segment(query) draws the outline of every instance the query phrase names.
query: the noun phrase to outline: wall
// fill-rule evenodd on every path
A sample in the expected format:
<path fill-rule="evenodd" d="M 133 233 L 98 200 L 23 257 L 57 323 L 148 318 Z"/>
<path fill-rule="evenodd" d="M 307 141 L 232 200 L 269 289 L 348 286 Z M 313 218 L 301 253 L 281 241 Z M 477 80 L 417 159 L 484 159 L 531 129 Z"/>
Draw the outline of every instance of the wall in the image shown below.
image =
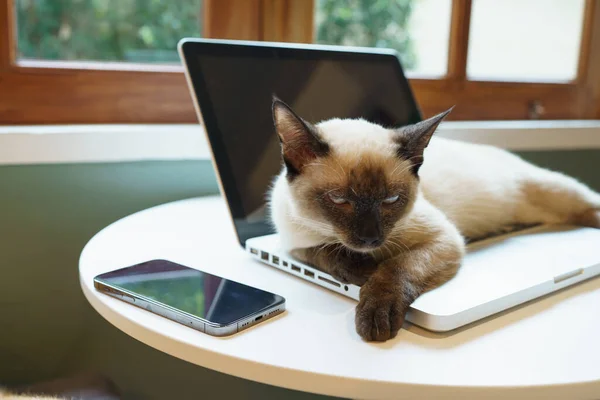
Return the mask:
<path fill-rule="evenodd" d="M 96 232 L 112 222 L 139 210 L 170 201 L 214 193 L 218 191 L 213 171 L 208 161 L 173 161 L 108 164 L 83 164 L 0 167 L 0 255 L 0 384 L 17 385 L 83 371 L 100 371 L 114 380 L 129 399 L 196 399 L 202 394 L 215 399 L 219 394 L 223 398 L 305 398 L 311 395 L 288 391 L 224 375 L 180 361 L 148 347 L 122 333 L 103 319 L 89 306 L 79 288 L 77 267 L 80 250 Z"/>
<path fill-rule="evenodd" d="M 321 398 L 313 395 L 276 388 L 217 373 L 173 358 L 148 347 L 125 335 L 104 320 L 88 305 L 79 288 L 77 269 L 79 253 L 85 244 L 96 232 L 117 219 L 154 205 L 185 198 L 216 193 L 218 189 L 212 169 L 208 161 L 165 161 L 155 162 L 21 166 L 0 166 L 0 363 L 0 384 L 17 385 L 85 370 L 100 371 L 115 381 L 129 399 L 197 398 L 203 396 L 210 398 L 283 398 L 290 399 Z M 567 172 L 600 190 L 600 150 L 537 152 L 520 153 L 526 158 L 546 167 Z"/>

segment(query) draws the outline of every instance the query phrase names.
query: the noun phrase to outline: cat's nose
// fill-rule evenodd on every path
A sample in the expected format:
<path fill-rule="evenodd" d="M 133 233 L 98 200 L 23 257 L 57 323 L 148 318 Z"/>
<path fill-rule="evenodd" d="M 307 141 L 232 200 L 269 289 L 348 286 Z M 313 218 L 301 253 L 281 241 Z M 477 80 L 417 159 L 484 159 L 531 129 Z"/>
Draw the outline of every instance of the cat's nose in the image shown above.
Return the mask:
<path fill-rule="evenodd" d="M 364 246 L 377 246 L 381 244 L 382 243 L 382 239 L 378 236 L 359 236 L 358 238 Z"/>

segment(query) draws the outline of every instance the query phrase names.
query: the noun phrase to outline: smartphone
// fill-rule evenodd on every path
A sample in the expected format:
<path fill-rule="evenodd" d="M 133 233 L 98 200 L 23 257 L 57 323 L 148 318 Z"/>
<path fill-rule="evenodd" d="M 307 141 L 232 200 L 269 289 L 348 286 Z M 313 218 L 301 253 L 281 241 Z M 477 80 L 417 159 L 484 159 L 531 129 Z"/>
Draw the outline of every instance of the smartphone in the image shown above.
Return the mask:
<path fill-rule="evenodd" d="M 165 260 L 152 260 L 142 263 L 99 275 L 94 280 L 95 288 L 99 291 L 179 323 L 214 336 L 227 336 L 248 328 L 281 313 L 285 310 L 285 299 L 281 296 L 259 289 Z"/>

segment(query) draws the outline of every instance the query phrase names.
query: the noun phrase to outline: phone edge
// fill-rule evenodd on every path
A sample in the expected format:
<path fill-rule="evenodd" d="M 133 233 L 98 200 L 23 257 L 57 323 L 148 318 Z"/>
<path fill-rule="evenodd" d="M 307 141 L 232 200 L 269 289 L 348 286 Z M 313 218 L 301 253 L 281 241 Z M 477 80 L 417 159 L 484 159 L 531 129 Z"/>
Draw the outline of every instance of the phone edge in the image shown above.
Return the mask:
<path fill-rule="evenodd" d="M 165 304 L 139 295 L 139 294 L 124 290 L 101 281 L 94 277 L 94 286 L 96 290 L 111 297 L 119 300 L 172 321 L 212 336 L 219 337 L 230 336 L 274 317 L 286 311 L 286 300 L 283 296 L 273 293 L 279 300 L 275 304 L 234 321 L 226 325 L 219 325 L 199 317 L 190 314 Z"/>

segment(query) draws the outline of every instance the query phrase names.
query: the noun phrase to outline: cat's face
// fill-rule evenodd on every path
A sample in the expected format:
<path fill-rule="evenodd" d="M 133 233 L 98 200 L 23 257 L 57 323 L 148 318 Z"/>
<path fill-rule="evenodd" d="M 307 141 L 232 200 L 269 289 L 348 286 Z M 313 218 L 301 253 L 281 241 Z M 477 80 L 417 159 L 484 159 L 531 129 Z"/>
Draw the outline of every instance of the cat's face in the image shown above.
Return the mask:
<path fill-rule="evenodd" d="M 361 120 L 329 120 L 313 126 L 298 116 L 284 103 L 276 99 L 273 104 L 273 114 L 276 129 L 281 141 L 288 182 L 294 202 L 307 226 L 355 251 L 368 252 L 383 246 L 397 222 L 410 211 L 418 192 L 418 171 L 423 161 L 423 152 L 437 126 L 449 111 L 417 124 L 397 129 L 389 129 Z"/>

